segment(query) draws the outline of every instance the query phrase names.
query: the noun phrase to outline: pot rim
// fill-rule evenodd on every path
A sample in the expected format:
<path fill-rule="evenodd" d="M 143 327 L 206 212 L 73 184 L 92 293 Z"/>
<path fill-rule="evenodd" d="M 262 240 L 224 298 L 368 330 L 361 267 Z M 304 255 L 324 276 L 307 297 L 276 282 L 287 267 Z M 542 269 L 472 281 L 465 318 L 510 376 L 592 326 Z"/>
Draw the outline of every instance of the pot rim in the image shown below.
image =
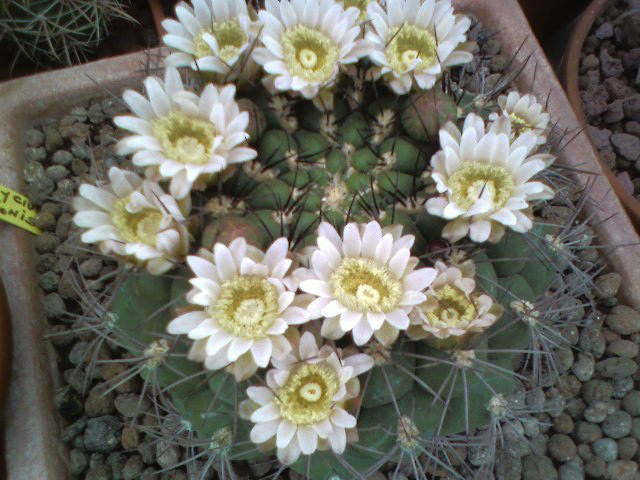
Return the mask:
<path fill-rule="evenodd" d="M 592 0 L 579 19 L 572 33 L 567 47 L 565 51 L 561 68 L 561 77 L 569 100 L 583 128 L 588 125 L 580 97 L 579 78 L 580 59 L 584 43 L 590 32 L 595 22 L 609 6 L 617 0 Z M 621 182 L 613 171 L 602 159 L 598 153 L 598 159 L 608 179 L 636 227 L 640 226 L 640 202 L 624 188 Z"/>

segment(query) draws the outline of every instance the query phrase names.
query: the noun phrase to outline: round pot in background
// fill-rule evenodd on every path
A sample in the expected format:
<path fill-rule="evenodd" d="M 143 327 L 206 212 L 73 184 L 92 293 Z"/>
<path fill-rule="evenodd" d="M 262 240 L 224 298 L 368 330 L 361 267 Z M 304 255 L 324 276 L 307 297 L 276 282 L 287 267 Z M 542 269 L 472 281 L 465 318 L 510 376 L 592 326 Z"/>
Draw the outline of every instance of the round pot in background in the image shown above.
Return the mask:
<path fill-rule="evenodd" d="M 582 107 L 579 85 L 579 73 L 581 54 L 584 43 L 590 32 L 595 22 L 611 4 L 617 0 L 592 0 L 578 21 L 571 35 L 563 60 L 561 71 L 561 80 L 565 88 L 569 100 L 583 127 L 588 124 Z M 602 159 L 598 157 L 604 171 L 616 194 L 627 211 L 637 229 L 640 225 L 640 202 L 633 197 L 623 186 L 614 173 Z"/>

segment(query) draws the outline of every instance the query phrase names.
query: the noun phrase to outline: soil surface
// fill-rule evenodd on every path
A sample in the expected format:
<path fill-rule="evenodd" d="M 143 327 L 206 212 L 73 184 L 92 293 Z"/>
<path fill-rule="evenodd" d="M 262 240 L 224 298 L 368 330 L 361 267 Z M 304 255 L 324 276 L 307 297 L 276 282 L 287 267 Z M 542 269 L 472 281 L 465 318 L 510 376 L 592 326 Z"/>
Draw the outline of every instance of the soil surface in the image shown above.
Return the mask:
<path fill-rule="evenodd" d="M 629 193 L 640 199 L 640 2 L 636 0 L 623 0 L 608 8 L 603 16 L 597 19 L 591 32 L 585 41 L 581 59 L 579 83 L 584 112 L 588 123 L 587 131 L 603 159 L 614 172 Z"/>

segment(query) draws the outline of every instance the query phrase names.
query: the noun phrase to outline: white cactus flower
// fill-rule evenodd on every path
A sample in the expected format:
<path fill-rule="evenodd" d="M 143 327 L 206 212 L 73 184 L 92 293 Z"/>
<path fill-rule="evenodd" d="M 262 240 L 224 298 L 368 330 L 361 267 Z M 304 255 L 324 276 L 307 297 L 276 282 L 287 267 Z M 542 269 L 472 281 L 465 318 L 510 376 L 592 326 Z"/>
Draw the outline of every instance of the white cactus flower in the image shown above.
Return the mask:
<path fill-rule="evenodd" d="M 79 187 L 79 195 L 73 199 L 73 206 L 76 211 L 73 222 L 79 227 L 87 229 L 81 236 L 83 243 L 98 244 L 100 251 L 105 254 L 113 253 L 130 262 L 143 266 L 152 274 L 162 274 L 174 267 L 189 251 L 189 234 L 183 223 L 185 219 L 176 201 L 172 196 L 165 193 L 157 183 L 142 179 L 135 173 L 112 167 L 108 173 L 110 182 L 100 186 L 84 184 Z"/>
<path fill-rule="evenodd" d="M 336 80 L 341 66 L 355 63 L 369 52 L 368 42 L 361 38 L 361 27 L 357 24 L 360 12 L 356 7 L 345 9 L 341 2 L 333 0 L 265 0 L 266 10 L 261 10 L 258 14 L 263 26 L 260 38 L 263 46 L 255 49 L 253 53 L 254 60 L 264 68 L 268 75 L 264 84 L 273 91 L 293 91 L 298 92 L 308 99 L 313 99 L 321 92 L 332 87 Z"/>
<path fill-rule="evenodd" d="M 468 17 L 454 14 L 451 0 L 387 0 L 385 7 L 376 2 L 369 3 L 367 11 L 372 27 L 368 31 L 366 37 L 374 47 L 368 56 L 376 67 L 375 74 L 383 79 L 395 93 L 401 95 L 409 93 L 415 84 L 419 89 L 430 90 L 447 68 L 470 62 L 473 57 L 466 43 L 466 33 L 470 27 L 471 23 Z"/>
<path fill-rule="evenodd" d="M 220 83 L 236 81 L 240 78 L 248 78 L 247 72 L 255 72 L 257 66 L 251 60 L 251 51 L 255 44 L 259 27 L 252 17 L 252 13 L 245 0 L 191 0 L 192 6 L 185 2 L 180 2 L 175 9 L 177 20 L 170 19 L 164 20 L 162 24 L 167 33 L 163 38 L 164 43 L 174 51 L 165 60 L 165 65 L 173 67 L 189 67 L 196 71 L 211 72 Z"/>
<path fill-rule="evenodd" d="M 121 139 L 116 146 L 116 152 L 122 155 L 133 154 L 133 164 L 147 168 L 147 176 L 156 179 L 170 179 L 170 194 L 179 199 L 186 197 L 193 187 L 204 188 L 210 178 L 230 165 L 247 161 L 258 156 L 256 151 L 243 145 L 248 138 L 246 131 L 249 121 L 249 113 L 240 111 L 234 99 L 236 88 L 232 85 L 219 88 L 211 84 L 207 85 L 200 96 L 185 89 L 179 74 L 175 68 L 167 68 L 164 82 L 156 77 L 149 77 L 144 81 L 149 99 L 132 90 L 126 90 L 122 97 L 136 116 L 116 116 L 113 123 L 136 134 Z"/>
<path fill-rule="evenodd" d="M 319 348 L 313 333 L 307 332 L 302 335 L 298 347 L 286 358 L 274 360 L 274 369 L 268 371 L 266 377 L 267 387 L 252 386 L 247 389 L 248 399 L 240 405 L 240 415 L 255 423 L 250 433 L 251 440 L 260 445 L 275 446 L 281 463 L 293 464 L 302 454 L 311 455 L 317 450 L 331 450 L 341 455 L 345 450 L 348 438 L 357 439 L 356 418 L 346 411 L 348 401 L 356 398 L 360 393 L 360 384 L 357 377 L 374 366 L 373 358 L 363 353 L 344 357 L 342 351 L 326 345 Z"/>
<path fill-rule="evenodd" d="M 313 318 L 326 317 L 322 324 L 322 336 L 332 339 L 340 338 L 351 331 L 356 345 L 363 345 L 374 336 L 384 345 L 389 345 L 395 341 L 400 331 L 409 327 L 409 313 L 415 305 L 422 303 L 426 298 L 422 291 L 428 287 L 436 276 L 436 271 L 431 268 L 414 269 L 419 261 L 411 255 L 410 249 L 416 239 L 411 235 L 402 236 L 400 226 L 382 228 L 376 221 L 363 225 L 351 223 L 345 227 L 342 238 L 330 224 L 322 223 L 319 228 L 317 246 L 310 259 L 310 268 L 297 269 L 295 276 L 302 291 L 318 297 L 306 307 Z"/>
<path fill-rule="evenodd" d="M 448 266 L 439 260 L 435 265 L 438 272 L 437 277 L 426 292 L 427 300 L 415 308 L 410 314 L 411 324 L 406 333 L 413 339 L 422 339 L 430 337 L 435 337 L 439 339 L 460 336 L 470 333 L 481 332 L 492 325 L 500 316 L 503 308 L 492 300 L 490 296 L 476 291 L 476 281 L 472 278 L 474 271 L 469 273 L 468 264 L 466 274 L 472 273 L 472 276 L 464 276 L 463 272 L 457 266 Z"/>
<path fill-rule="evenodd" d="M 194 288 L 187 295 L 188 302 L 202 308 L 182 314 L 168 324 L 167 331 L 172 334 L 185 334 L 191 339 L 196 341 L 189 355 L 191 359 L 204 362 L 206 368 L 213 370 L 221 369 L 233 363 L 232 370 L 238 380 L 249 378 L 259 368 L 266 368 L 272 358 L 282 357 L 291 350 L 291 344 L 284 335 L 290 325 L 298 325 L 309 321 L 309 316 L 305 309 L 294 305 L 295 293 L 288 288 L 286 276 L 293 261 L 288 258 L 288 242 L 286 238 L 277 239 L 265 253 L 247 244 L 245 238 L 237 238 L 227 246 L 219 243 L 214 246 L 213 253 L 201 249 L 200 256 L 187 256 L 187 262 L 196 276 L 189 281 Z"/>
<path fill-rule="evenodd" d="M 498 104 L 502 113 L 510 117 L 514 138 L 528 131 L 533 131 L 537 136 L 537 143 L 540 145 L 546 143 L 546 137 L 545 133 L 550 121 L 550 116 L 544 109 L 543 105 L 537 102 L 536 97 L 530 94 L 522 95 L 516 91 L 512 91 L 507 95 L 501 95 L 498 99 Z M 496 113 L 492 113 L 490 119 L 494 121 L 500 116 Z"/>
<path fill-rule="evenodd" d="M 530 201 L 553 198 L 554 193 L 550 187 L 539 181 L 530 181 L 533 177 L 546 168 L 554 161 L 554 157 L 547 154 L 531 154 L 537 146 L 537 135 L 532 131 L 525 132 L 514 139 L 509 116 L 501 115 L 486 131 L 483 119 L 473 113 L 466 117 L 462 133 L 451 121 L 439 131 L 441 149 L 431 158 L 432 177 L 441 196 L 429 199 L 426 204 L 428 213 L 450 220 L 443 230 L 443 237 L 454 242 L 468 235 L 475 242 L 498 242 L 504 234 L 506 227 L 518 232 L 526 232 L 532 228 Z"/>

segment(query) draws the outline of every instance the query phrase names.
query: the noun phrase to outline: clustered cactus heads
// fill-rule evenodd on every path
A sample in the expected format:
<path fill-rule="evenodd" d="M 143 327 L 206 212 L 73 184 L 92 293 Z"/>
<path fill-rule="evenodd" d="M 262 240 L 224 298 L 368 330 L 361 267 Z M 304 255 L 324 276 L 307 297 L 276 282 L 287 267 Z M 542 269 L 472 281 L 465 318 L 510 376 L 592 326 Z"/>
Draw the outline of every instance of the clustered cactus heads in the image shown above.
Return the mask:
<path fill-rule="evenodd" d="M 169 189 L 182 216 L 174 220 L 188 229 L 190 250 L 170 259 L 176 267 L 166 276 L 129 271 L 111 300 L 107 317 L 117 340 L 142 361 L 140 373 L 161 392 L 162 407 L 179 414 L 211 463 L 251 460 L 273 451 L 281 463 L 311 479 L 364 478 L 387 463 L 411 464 L 421 479 L 442 468 L 457 474 L 446 454 L 449 440 L 460 434 L 469 438 L 518 413 L 508 399 L 517 384 L 527 379 L 528 363 L 516 374 L 514 361 L 539 353 L 538 344 L 551 329 L 542 310 L 552 288 L 565 300 L 565 288 L 552 285 L 570 263 L 570 248 L 563 248 L 560 228 L 537 220 L 537 207 L 554 194 L 545 175 L 553 160 L 541 142 L 548 119 L 531 96 L 475 99 L 461 87 L 460 72 L 449 68 L 472 59 L 464 36 L 470 20 L 453 12 L 449 0 L 394 0 L 353 3 L 330 0 L 268 0 L 266 10 L 240 14 L 235 24 L 228 11 L 215 11 L 209 26 L 203 12 L 222 8 L 219 0 L 193 0 L 193 7 L 178 6 L 180 22 L 170 21 L 169 46 L 178 34 L 199 41 L 197 53 L 187 45 L 169 61 L 196 69 L 201 61 L 220 54 L 223 28 L 241 25 L 244 32 L 257 32 L 255 58 L 243 42 L 233 59 L 263 65 L 263 80 L 236 77 L 239 88 L 209 84 L 230 69 L 205 71 L 200 91 L 186 89 L 178 72 L 169 66 L 164 82 L 152 77 L 145 82 L 148 98 L 129 90 L 124 96 L 135 115 L 116 118 L 116 123 L 134 133 L 118 144 L 151 179 Z M 149 214 L 113 182 L 119 209 L 146 234 L 136 237 L 143 252 L 168 245 L 158 222 L 144 222 Z M 79 212 L 75 223 L 95 230 L 103 220 L 128 248 L 110 197 L 84 185 L 91 201 L 103 210 L 96 214 Z M 370 37 L 386 36 L 390 27 L 402 33 L 386 53 Z M 84 240 L 110 241 L 104 237 L 88 231 Z M 398 18 L 412 19 L 405 32 Z M 131 259 L 112 247 L 122 261 Z M 448 40 L 438 45 L 438 31 Z"/>
<path fill-rule="evenodd" d="M 0 3 L 0 38 L 8 38 L 21 53 L 35 62 L 47 58 L 57 63 L 68 65 L 81 61 L 86 53 L 97 46 L 99 42 L 108 35 L 108 26 L 115 18 L 136 21 L 126 13 L 127 2 L 119 0 L 8 0 Z"/>

